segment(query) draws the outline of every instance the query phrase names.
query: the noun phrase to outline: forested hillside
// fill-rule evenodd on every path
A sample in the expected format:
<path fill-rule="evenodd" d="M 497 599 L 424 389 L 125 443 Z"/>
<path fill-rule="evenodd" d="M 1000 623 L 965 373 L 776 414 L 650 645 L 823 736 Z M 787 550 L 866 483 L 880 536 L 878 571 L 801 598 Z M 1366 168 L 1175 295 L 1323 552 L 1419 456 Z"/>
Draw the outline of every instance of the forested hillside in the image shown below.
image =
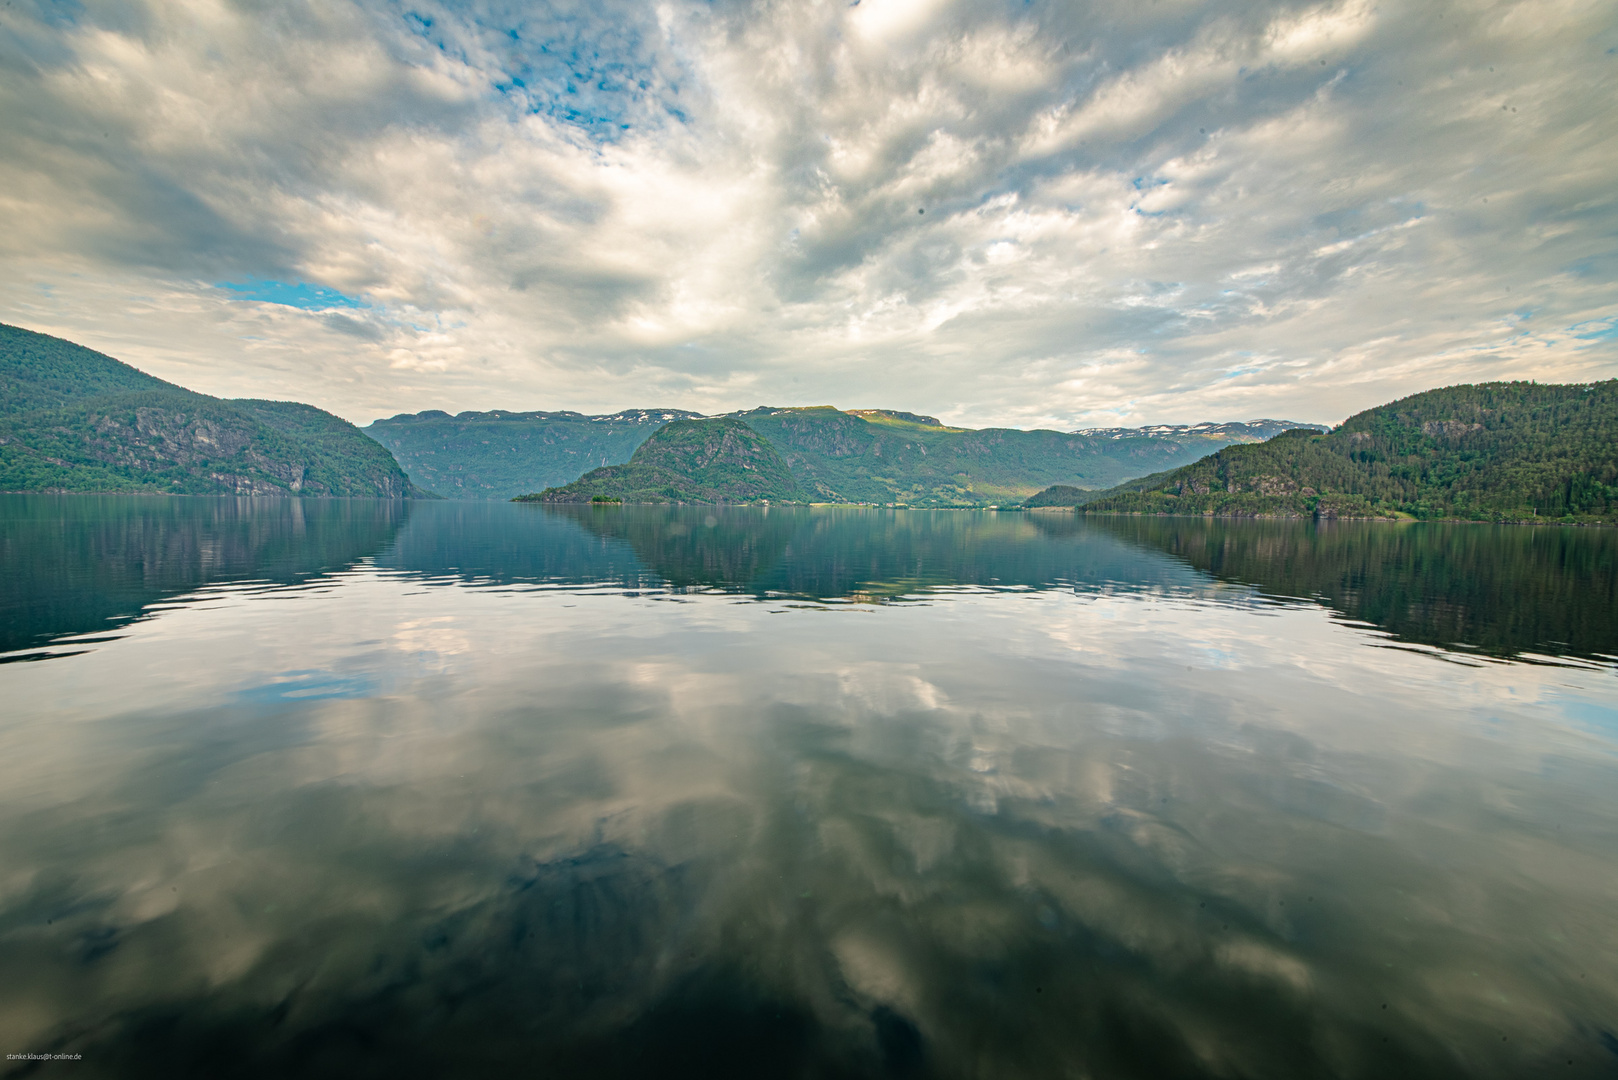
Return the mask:
<path fill-rule="evenodd" d="M 0 491 L 159 492 L 177 494 L 316 495 L 404 497 L 413 491 L 408 478 L 386 450 L 343 419 L 299 402 L 215 399 L 160 380 L 105 355 L 58 338 L 0 324 Z"/>
<path fill-rule="evenodd" d="M 763 407 L 733 414 L 771 442 L 811 501 L 966 506 L 1016 502 L 1054 482 L 1101 489 L 1133 477 L 1193 461 L 1210 450 L 1233 442 L 1256 441 L 1285 425 L 1278 421 L 1132 429 L 1099 429 L 1094 433 L 952 428 L 931 417 L 888 409 L 841 410 L 827 406 L 807 408 Z M 570 483 L 591 469 L 625 463 L 637 447 L 667 422 L 697 415 L 673 409 L 634 409 L 598 417 L 569 412 L 464 412 L 456 416 L 437 411 L 400 415 L 371 424 L 365 431 L 390 449 L 417 484 L 449 497 L 506 498 Z"/>
<path fill-rule="evenodd" d="M 637 449 L 627 464 L 595 469 L 573 483 L 522 497 L 517 501 L 580 502 L 607 500 L 627 502 L 728 503 L 803 501 L 803 494 L 790 471 L 768 441 L 743 422 L 731 417 L 676 420 L 663 427 Z"/>
<path fill-rule="evenodd" d="M 1019 502 L 1053 482 L 1100 489 L 1134 476 L 1189 461 L 1231 440 L 1221 436 L 1179 438 L 1086 436 L 1045 430 L 951 428 L 931 420 L 885 410 L 863 410 L 856 414 L 821 406 L 817 408 L 761 408 L 735 414 L 768 439 L 814 501 L 884 503 L 924 506 L 971 506 Z"/>
<path fill-rule="evenodd" d="M 1618 379 L 1589 385 L 1553 385 L 1519 382 L 1456 386 L 1422 393 L 1352 416 L 1330 434 L 1290 431 L 1259 445 L 1227 447 L 1191 465 L 1118 486 L 1084 503 L 1090 512 L 1211 514 L 1229 516 L 1409 517 L 1507 521 L 1548 520 L 1597 523 L 1618 521 Z"/>

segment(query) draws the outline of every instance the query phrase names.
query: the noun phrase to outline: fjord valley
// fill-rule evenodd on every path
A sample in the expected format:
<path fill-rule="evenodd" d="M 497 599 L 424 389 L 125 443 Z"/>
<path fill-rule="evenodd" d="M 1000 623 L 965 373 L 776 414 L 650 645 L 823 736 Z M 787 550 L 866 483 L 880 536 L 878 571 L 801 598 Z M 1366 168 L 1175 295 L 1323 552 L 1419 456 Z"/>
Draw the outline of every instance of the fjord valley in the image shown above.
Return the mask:
<path fill-rule="evenodd" d="M 113 492 L 136 493 L 405 497 L 418 492 L 386 449 L 337 416 L 299 402 L 213 398 L 156 378 L 108 356 L 61 339 L 0 324 L 0 491 Z"/>
<path fill-rule="evenodd" d="M 1277 420 L 1077 431 L 957 428 L 902 410 L 762 407 L 706 419 L 734 421 L 725 430 L 769 451 L 772 480 L 760 487 L 755 475 L 737 487 L 716 474 L 701 478 L 689 473 L 696 458 L 657 445 L 627 473 L 636 450 L 672 422 L 702 419 L 688 410 L 640 407 L 594 417 L 574 412 L 425 412 L 397 415 L 362 428 L 298 401 L 221 400 L 157 379 L 106 355 L 52 336 L 0 325 L 0 490 L 150 493 L 482 498 L 506 499 L 567 487 L 592 470 L 622 468 L 589 479 L 590 496 L 633 501 L 797 501 L 967 507 L 1015 503 L 1055 483 L 1094 489 L 1189 462 L 1230 443 L 1255 442 L 1295 425 Z M 585 489 L 570 488 L 554 498 L 569 500 Z"/>
<path fill-rule="evenodd" d="M 1618 379 L 1589 384 L 1492 383 L 1449 387 L 1418 394 L 1356 414 L 1326 435 L 1310 430 L 1287 431 L 1261 444 L 1227 447 L 1195 463 L 1097 492 L 1051 488 L 1030 500 L 1029 506 L 1077 505 L 1092 513 L 1541 521 L 1595 524 L 1618 523 Z"/>
<path fill-rule="evenodd" d="M 522 494 L 524 498 L 575 502 L 582 496 L 623 501 L 753 501 L 768 499 L 811 502 L 966 507 L 1016 503 L 1056 481 L 1099 488 L 1162 463 L 1193 461 L 1213 449 L 1239 441 L 1255 441 L 1295 425 L 1270 420 L 1145 432 L 1138 429 L 1116 429 L 1088 434 L 1038 430 L 953 428 L 931 417 L 892 410 L 842 410 L 824 406 L 796 408 L 761 407 L 714 418 L 685 418 L 681 424 L 710 424 L 737 437 L 746 428 L 748 440 L 768 449 L 788 475 L 768 494 L 744 495 L 751 485 L 728 488 L 684 472 L 697 462 L 675 446 L 663 447 L 665 433 L 680 431 L 680 446 L 695 427 L 683 426 L 653 429 L 629 464 L 644 466 L 658 460 L 665 471 L 654 483 L 649 474 L 598 468 L 574 483 Z"/>
<path fill-rule="evenodd" d="M 1139 431 L 1098 435 L 1004 428 L 967 429 L 947 426 L 930 417 L 881 409 L 843 411 L 832 408 L 758 408 L 735 414 L 774 445 L 812 501 L 886 503 L 922 506 L 978 506 L 1015 503 L 1056 482 L 1101 488 L 1155 467 L 1153 461 L 1186 463 L 1230 442 L 1258 440 L 1288 425 L 1273 420 L 1226 426 L 1213 433 L 1193 433 L 1187 428 L 1165 436 Z"/>
<path fill-rule="evenodd" d="M 895 410 L 761 407 L 707 418 L 686 410 L 638 408 L 595 417 L 573 412 L 404 413 L 362 428 L 298 401 L 221 400 L 157 379 L 111 357 L 58 338 L 0 324 L 0 491 L 488 498 L 558 502 L 849 503 L 923 507 L 1079 507 L 1090 513 L 1396 518 L 1611 523 L 1618 519 L 1618 380 L 1578 385 L 1491 383 L 1435 389 L 1358 413 L 1334 429 L 1274 420 L 1073 431 L 956 428 L 928 416 Z"/>
<path fill-rule="evenodd" d="M 1618 108 L 1618 2 L 1526 0 L 530 2 L 6 0 L 0 14 L 0 442 L 0 1080 L 1618 1080 Z"/>

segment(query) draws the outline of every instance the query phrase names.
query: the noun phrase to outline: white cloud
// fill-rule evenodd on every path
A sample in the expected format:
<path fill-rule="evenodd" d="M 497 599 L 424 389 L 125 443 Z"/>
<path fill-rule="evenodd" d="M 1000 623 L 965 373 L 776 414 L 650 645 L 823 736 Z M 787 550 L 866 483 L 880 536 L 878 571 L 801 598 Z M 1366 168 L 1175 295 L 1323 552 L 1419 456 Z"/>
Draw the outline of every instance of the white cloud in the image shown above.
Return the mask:
<path fill-rule="evenodd" d="M 1177 421 L 1275 415 L 1324 421 L 1429 385 L 1497 378 L 1590 379 L 1618 374 L 1614 337 L 1568 330 L 1614 318 L 1615 146 L 1613 31 L 1599 3 L 1380 4 L 1030 6 L 1015 12 L 985 3 L 880 0 L 844 5 L 400 8 L 372 2 L 249 8 L 214 0 L 87 4 L 72 21 L 46 6 L 5 8 L 0 63 L 0 319 L 72 338 L 209 393 L 303 398 L 358 420 L 421 408 L 727 407 L 822 402 L 916 408 L 962 423 L 1070 426 L 1090 420 Z M 368 307 L 308 311 L 244 299 L 215 285 L 254 279 L 309 283 L 361 298 Z"/>

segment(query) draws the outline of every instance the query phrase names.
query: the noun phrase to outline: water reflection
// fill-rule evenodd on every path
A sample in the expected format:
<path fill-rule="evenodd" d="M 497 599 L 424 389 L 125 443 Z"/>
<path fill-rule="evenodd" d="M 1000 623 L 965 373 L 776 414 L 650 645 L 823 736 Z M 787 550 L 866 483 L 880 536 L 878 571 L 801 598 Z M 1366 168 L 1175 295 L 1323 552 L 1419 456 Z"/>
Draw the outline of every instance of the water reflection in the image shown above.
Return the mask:
<path fill-rule="evenodd" d="M 598 583 L 632 588 L 717 589 L 768 598 L 887 601 L 964 587 L 1149 591 L 1202 595 L 1217 581 L 1239 587 L 1219 594 L 1228 600 L 1251 596 L 1322 603 L 1348 619 L 1374 626 L 1398 640 L 1501 657 L 1535 654 L 1610 661 L 1618 652 L 1618 533 L 1603 529 L 1349 522 L 1230 521 L 1192 518 L 1082 517 L 1066 513 L 975 513 L 857 509 L 653 507 L 519 507 L 456 505 L 422 508 L 382 565 L 408 571 L 492 582 Z"/>
<path fill-rule="evenodd" d="M 1087 528 L 1169 553 L 1222 580 L 1254 585 L 1271 595 L 1315 598 L 1351 619 L 1377 626 L 1400 640 L 1509 657 L 1530 654 L 1606 659 L 1618 658 L 1618 532 L 1609 529 L 1355 522 L 1236 521 L 1186 518 L 1097 516 L 1087 520 Z M 1057 535 L 1070 535 L 1072 524 L 1032 514 L 1037 523 Z"/>
<path fill-rule="evenodd" d="M 62 636 L 109 633 L 141 615 L 151 605 L 211 583 L 252 580 L 289 585 L 353 563 L 383 548 L 402 520 L 407 504 L 383 500 L 205 499 L 122 496 L 0 495 L 0 654 L 30 649 Z"/>
<path fill-rule="evenodd" d="M 1206 589 L 1208 579 L 1153 551 L 1088 528 L 1073 516 L 1034 527 L 1027 515 L 833 508 L 511 506 L 496 504 L 453 503 L 418 507 L 393 547 L 376 561 L 378 566 L 424 576 L 484 584 L 588 584 L 681 591 L 711 589 L 763 598 L 788 597 L 819 600 L 887 600 L 961 587 L 1021 588 L 1084 587 Z"/>
<path fill-rule="evenodd" d="M 10 1049 L 82 1052 L 81 1075 L 478 1076 L 514 1071 L 563 1076 L 1430 1076 L 1611 1075 L 1618 990 L 1618 679 L 1611 668 L 1449 664 L 1365 644 L 1376 637 L 1311 603 L 1255 604 L 1251 585 L 1223 585 L 1176 553 L 1076 521 L 989 514 L 552 515 L 537 507 L 422 507 L 381 553 L 326 574 L 320 589 L 216 590 L 68 661 L 0 669 L 8 712 L 0 730 L 0 1040 Z M 899 596 L 940 602 L 829 603 Z"/>
<path fill-rule="evenodd" d="M 1236 587 L 1218 595 L 1318 602 L 1402 641 L 1503 657 L 1537 655 L 1609 660 L 1618 653 L 1618 533 L 1602 529 L 1085 517 L 1064 513 L 974 513 L 861 509 L 535 506 L 451 502 L 421 505 L 369 500 L 168 499 L 135 497 L 0 496 L 0 548 L 6 570 L 0 594 L 0 653 L 37 648 L 53 638 L 110 631 L 165 600 L 210 584 L 250 579 L 288 585 L 365 562 L 423 577 L 481 584 L 591 585 L 632 590 L 720 590 L 769 599 L 882 601 L 936 595 L 960 588 L 1116 590 L 1208 595 L 1219 582 Z"/>
<path fill-rule="evenodd" d="M 965 586 L 1039 589 L 1056 587 L 1201 589 L 1207 579 L 1184 571 L 1176 561 L 1089 528 L 1071 514 L 1036 528 L 1025 514 L 844 508 L 721 508 L 587 507 L 547 507 L 548 514 L 573 521 L 595 535 L 625 542 L 643 564 L 674 588 L 714 588 L 767 597 L 785 596 L 824 600 L 890 600 Z"/>

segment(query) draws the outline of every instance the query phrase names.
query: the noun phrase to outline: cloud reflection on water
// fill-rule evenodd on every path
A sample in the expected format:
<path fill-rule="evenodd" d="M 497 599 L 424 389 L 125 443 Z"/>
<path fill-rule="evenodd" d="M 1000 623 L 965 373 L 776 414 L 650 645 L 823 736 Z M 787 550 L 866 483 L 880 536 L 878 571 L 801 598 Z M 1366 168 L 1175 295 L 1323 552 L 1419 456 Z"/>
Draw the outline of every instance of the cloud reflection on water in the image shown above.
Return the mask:
<path fill-rule="evenodd" d="M 952 588 L 928 602 L 784 607 L 695 578 L 683 594 L 523 575 L 440 532 L 429 548 L 455 557 L 405 565 L 419 512 L 390 555 L 323 579 L 321 589 L 241 590 L 178 606 L 83 657 L 0 669 L 12 717 L 0 730 L 10 781 L 0 796 L 0 963 L 16 975 L 0 988 L 0 1042 L 84 1050 L 87 1074 L 479 1075 L 514 1059 L 553 1073 L 756 1075 L 761 1063 L 806 1074 L 881 1075 L 1520 1075 L 1572 1057 L 1566 1075 L 1602 1075 L 1601 1025 L 1618 1001 L 1615 743 L 1582 718 L 1614 702 L 1613 669 L 1502 664 L 1466 668 L 1391 649 L 1312 604 L 1277 604 L 1101 533 L 1057 568 L 1094 567 L 1091 589 Z M 944 516 L 950 549 L 1040 534 L 1028 517 Z M 643 576 L 655 549 L 563 525 L 569 543 Z M 555 568 L 555 555 L 507 543 L 510 559 Z M 1020 554 L 1048 574 L 1052 548 Z M 774 581 L 798 582 L 783 554 Z"/>

